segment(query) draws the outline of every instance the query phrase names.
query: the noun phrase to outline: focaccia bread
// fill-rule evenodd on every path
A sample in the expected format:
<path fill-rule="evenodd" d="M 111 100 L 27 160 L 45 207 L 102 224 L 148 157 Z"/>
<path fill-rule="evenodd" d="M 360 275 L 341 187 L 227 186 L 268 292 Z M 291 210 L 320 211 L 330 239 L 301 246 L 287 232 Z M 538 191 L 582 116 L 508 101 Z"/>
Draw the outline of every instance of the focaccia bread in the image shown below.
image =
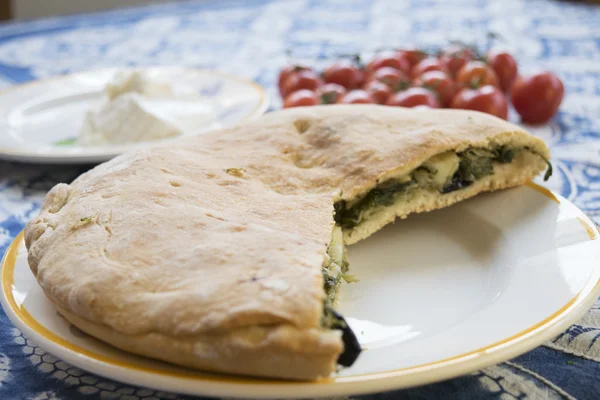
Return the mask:
<path fill-rule="evenodd" d="M 416 111 L 402 108 L 367 105 L 330 105 L 273 112 L 255 120 L 200 136 L 179 139 L 167 145 L 126 153 L 89 171 L 70 184 L 58 184 L 47 195 L 38 217 L 26 224 L 25 237 L 30 267 L 48 298 L 70 322 L 91 335 L 127 351 L 202 370 L 276 378 L 311 379 L 330 376 L 338 364 L 351 365 L 360 352 L 359 344 L 342 317 L 333 310 L 340 282 L 350 279 L 344 245 L 360 241 L 399 217 L 444 207 L 483 192 L 521 185 L 543 171 L 550 156 L 544 142 L 512 124 L 486 114 L 456 110 Z"/>

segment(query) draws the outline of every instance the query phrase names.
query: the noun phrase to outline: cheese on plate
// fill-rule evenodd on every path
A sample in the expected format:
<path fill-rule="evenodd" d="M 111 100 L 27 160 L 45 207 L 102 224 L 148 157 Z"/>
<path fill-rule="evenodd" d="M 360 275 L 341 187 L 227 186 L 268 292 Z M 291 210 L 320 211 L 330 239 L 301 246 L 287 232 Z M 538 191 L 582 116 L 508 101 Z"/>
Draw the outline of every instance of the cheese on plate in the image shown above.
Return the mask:
<path fill-rule="evenodd" d="M 77 139 L 78 144 L 86 146 L 135 143 L 168 138 L 181 135 L 183 130 L 180 124 L 176 123 L 175 115 L 169 115 L 169 102 L 176 99 L 173 87 L 165 81 L 153 79 L 141 71 L 119 71 L 110 82 L 103 88 L 108 100 L 99 109 L 90 111 L 86 114 Z"/>
<path fill-rule="evenodd" d="M 78 140 L 81 145 L 94 145 L 121 144 L 160 139 L 177 136 L 183 132 L 174 123 L 152 111 L 152 108 L 139 93 L 128 92 L 118 96 L 113 100 L 105 104 L 96 112 L 87 112 Z"/>

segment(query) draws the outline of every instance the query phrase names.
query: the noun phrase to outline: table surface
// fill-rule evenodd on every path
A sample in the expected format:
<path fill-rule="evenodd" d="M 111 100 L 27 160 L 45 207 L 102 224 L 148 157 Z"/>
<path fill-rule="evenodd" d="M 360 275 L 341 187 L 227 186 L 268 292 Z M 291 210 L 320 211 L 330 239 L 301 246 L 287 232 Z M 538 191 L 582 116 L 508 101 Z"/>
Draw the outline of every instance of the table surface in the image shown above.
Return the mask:
<path fill-rule="evenodd" d="M 440 45 L 453 39 L 483 43 L 489 31 L 499 33 L 516 56 L 525 71 L 538 67 L 550 69 L 559 74 L 565 83 L 567 94 L 559 114 L 551 124 L 534 130 L 551 145 L 556 173 L 547 185 L 573 202 L 600 224 L 600 7 L 573 2 L 556 1 L 414 0 L 358 0 L 220 1 L 213 0 L 134 8 L 120 11 L 16 23 L 0 26 L 0 88 L 38 78 L 93 68 L 136 65 L 193 65 L 247 76 L 269 88 L 273 98 L 272 109 L 280 106 L 274 85 L 278 70 L 286 61 L 285 51 L 290 49 L 299 57 L 324 61 L 333 55 L 411 44 L 425 46 Z M 423 387 L 369 396 L 352 397 L 358 399 L 557 399 L 561 398 L 600 399 L 600 301 L 580 321 L 554 340 L 520 357 L 460 378 Z M 84 372 L 49 355 L 21 334 L 0 310 L 0 399 L 178 399 L 187 397 L 124 385 Z M 38 209 L 44 194 L 57 182 L 68 182 L 89 167 L 28 165 L 0 162 L 0 255 Z"/>

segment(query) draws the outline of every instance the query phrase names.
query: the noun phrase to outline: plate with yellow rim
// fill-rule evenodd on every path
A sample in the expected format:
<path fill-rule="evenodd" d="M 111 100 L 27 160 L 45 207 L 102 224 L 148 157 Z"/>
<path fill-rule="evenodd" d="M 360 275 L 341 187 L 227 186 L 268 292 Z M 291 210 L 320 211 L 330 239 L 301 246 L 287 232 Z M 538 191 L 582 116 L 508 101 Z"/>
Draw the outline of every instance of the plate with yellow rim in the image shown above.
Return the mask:
<path fill-rule="evenodd" d="M 312 382 L 299 382 L 259 379 L 202 373 L 133 355 L 109 346 L 77 330 L 57 313 L 37 284 L 27 264 L 27 253 L 20 234 L 9 248 L 2 262 L 2 305 L 13 323 L 27 336 L 51 354 L 85 370 L 126 383 L 194 395 L 248 398 L 305 398 L 361 394 L 409 387 L 455 377 L 517 356 L 557 336 L 585 313 L 600 294 L 600 231 L 586 215 L 566 199 L 534 183 L 522 187 L 484 194 L 442 210 L 412 216 L 388 226 L 369 238 L 349 248 L 350 267 L 359 280 L 342 288 L 340 310 L 356 334 L 364 350 L 354 365 L 338 372 L 330 378 Z"/>
<path fill-rule="evenodd" d="M 181 132 L 181 135 L 165 139 L 123 144 L 82 145 L 77 142 L 87 112 L 96 110 L 108 100 L 104 89 L 118 72 L 128 72 L 131 68 L 111 68 L 74 73 L 31 82 L 15 86 L 0 92 L 0 159 L 40 163 L 93 163 L 104 162 L 129 149 L 158 144 L 176 137 L 202 134 L 210 130 L 225 127 L 249 118 L 255 118 L 266 112 L 269 102 L 268 93 L 260 86 L 247 78 L 211 71 L 179 66 L 135 67 L 150 80 L 168 84 L 177 96 L 161 100 L 159 107 Z"/>

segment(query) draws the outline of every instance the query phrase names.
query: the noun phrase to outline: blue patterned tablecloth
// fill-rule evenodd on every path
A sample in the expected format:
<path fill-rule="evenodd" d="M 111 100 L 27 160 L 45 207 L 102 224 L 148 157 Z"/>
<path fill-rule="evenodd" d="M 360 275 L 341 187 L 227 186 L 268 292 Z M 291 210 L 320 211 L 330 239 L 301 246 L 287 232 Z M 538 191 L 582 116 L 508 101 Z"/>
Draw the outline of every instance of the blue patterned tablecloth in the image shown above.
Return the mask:
<path fill-rule="evenodd" d="M 555 71 L 565 82 L 567 94 L 558 116 L 552 123 L 534 131 L 551 144 L 556 173 L 547 185 L 563 194 L 600 224 L 600 7 L 559 1 L 411 0 L 358 0 L 220 1 L 214 0 L 145 7 L 120 11 L 0 25 L 0 88 L 35 79 L 68 72 L 94 68 L 135 65 L 180 64 L 200 66 L 248 76 L 271 90 L 274 109 L 280 105 L 274 84 L 278 70 L 285 62 L 285 50 L 291 49 L 301 57 L 325 60 L 330 54 L 351 53 L 389 46 L 414 44 L 426 46 L 443 44 L 450 39 L 469 41 L 484 39 L 488 31 L 498 32 L 512 49 L 524 70 L 537 66 Z M 600 301 L 583 318 L 554 340 L 520 357 L 460 378 L 423 387 L 357 398 L 366 399 L 600 399 Z M 178 399 L 187 397 L 124 385 L 87 373 L 49 355 L 21 334 L 0 310 L 0 399 Z M 0 255 L 37 210 L 46 191 L 59 181 L 69 181 L 89 167 L 43 166 L 0 162 Z"/>

